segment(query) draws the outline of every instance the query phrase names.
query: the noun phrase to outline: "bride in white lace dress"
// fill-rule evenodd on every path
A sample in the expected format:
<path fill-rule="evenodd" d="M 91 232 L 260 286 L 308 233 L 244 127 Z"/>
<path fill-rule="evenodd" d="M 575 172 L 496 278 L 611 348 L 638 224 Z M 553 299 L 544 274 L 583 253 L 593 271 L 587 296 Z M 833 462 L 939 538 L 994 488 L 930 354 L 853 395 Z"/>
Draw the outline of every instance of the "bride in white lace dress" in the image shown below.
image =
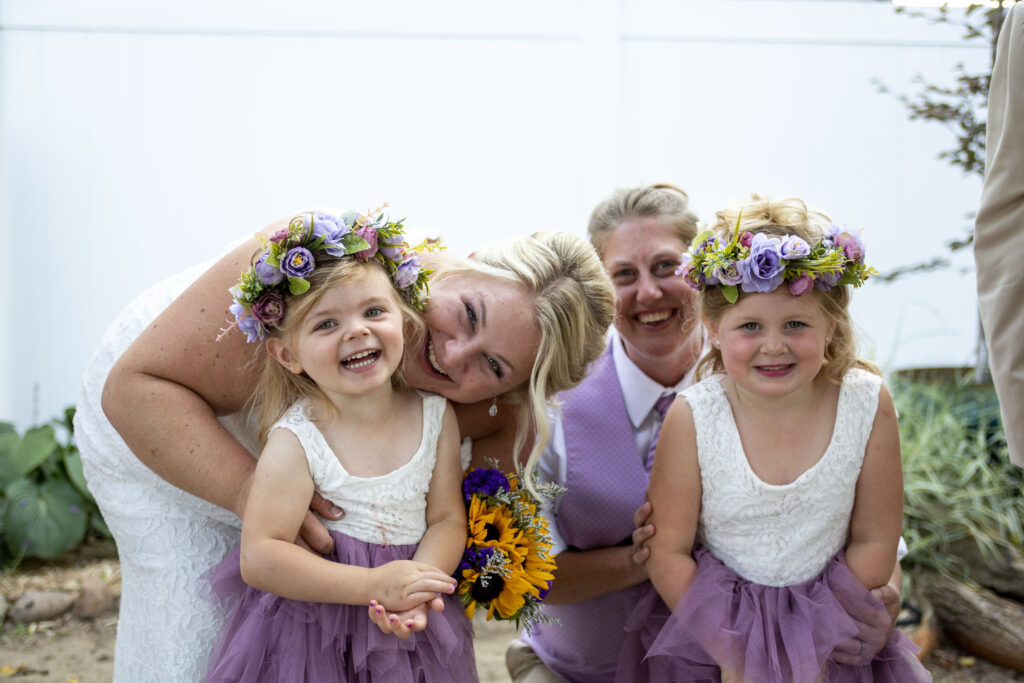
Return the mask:
<path fill-rule="evenodd" d="M 231 334 L 215 341 L 228 316 L 229 289 L 250 263 L 260 244 L 254 237 L 210 265 L 196 266 L 145 291 L 117 317 L 99 346 L 84 376 L 74 428 L 90 487 L 117 542 L 122 572 L 122 593 L 114 681 L 199 680 L 222 616 L 203 596 L 202 577 L 238 541 L 240 522 L 259 445 L 243 413 L 264 350 L 245 343 L 244 334 Z M 508 465 L 511 452 L 520 452 L 530 419 L 542 437 L 547 436 L 546 399 L 582 380 L 587 366 L 604 348 L 604 335 L 615 311 L 613 291 L 593 248 L 578 236 L 541 232 L 477 251 L 471 261 L 443 254 L 424 254 L 424 265 L 433 269 L 429 304 L 424 314 L 428 332 L 419 351 L 410 352 L 404 375 L 413 387 L 441 394 L 455 403 L 461 435 L 473 439 L 473 458 L 499 457 Z M 330 549 L 330 535 L 310 516 L 302 531 L 305 542 L 322 553 Z M 333 506 L 321 500 L 316 511 L 330 518 Z M 268 234 L 288 224 L 282 220 L 266 228 Z"/>

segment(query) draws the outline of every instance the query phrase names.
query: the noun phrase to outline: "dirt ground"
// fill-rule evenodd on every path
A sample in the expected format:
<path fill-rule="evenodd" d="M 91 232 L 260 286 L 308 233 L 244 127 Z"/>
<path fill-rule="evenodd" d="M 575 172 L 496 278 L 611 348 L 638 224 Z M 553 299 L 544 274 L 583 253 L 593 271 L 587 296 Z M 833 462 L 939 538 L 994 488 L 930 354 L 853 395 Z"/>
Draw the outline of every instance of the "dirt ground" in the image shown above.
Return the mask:
<path fill-rule="evenodd" d="M 7 621 L 0 628 L 0 681 L 9 678 L 20 683 L 52 682 L 69 683 L 102 683 L 111 679 L 117 622 L 116 613 L 87 622 L 77 620 L 69 613 L 53 621 L 34 624 L 18 624 Z M 27 589 L 76 592 L 88 576 L 97 576 L 109 584 L 116 596 L 120 588 L 120 570 L 113 547 L 96 543 L 82 548 L 60 563 L 27 563 L 14 572 L 0 575 L 0 594 L 12 602 Z M 981 659 L 972 657 L 946 643 L 940 643 L 926 663 L 935 680 L 944 683 L 1001 683 L 1024 680 L 1024 673 L 1008 670 Z M 517 635 L 514 627 L 508 623 L 477 620 L 475 624 L 477 665 L 481 683 L 509 683 L 504 663 L 505 646 Z"/>

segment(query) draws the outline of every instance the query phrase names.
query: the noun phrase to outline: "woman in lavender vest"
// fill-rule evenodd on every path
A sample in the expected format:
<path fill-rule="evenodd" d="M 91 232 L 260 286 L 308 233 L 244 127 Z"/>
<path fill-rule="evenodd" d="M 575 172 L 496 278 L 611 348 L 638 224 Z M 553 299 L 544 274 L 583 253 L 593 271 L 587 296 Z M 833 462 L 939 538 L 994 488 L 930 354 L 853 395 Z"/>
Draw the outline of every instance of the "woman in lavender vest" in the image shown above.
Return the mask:
<path fill-rule="evenodd" d="M 702 353 L 705 337 L 694 310 L 695 296 L 674 270 L 697 231 L 697 217 L 689 210 L 687 193 L 671 185 L 657 185 L 620 190 L 593 210 L 587 231 L 617 289 L 617 313 L 608 346 L 581 385 L 560 395 L 561 415 L 553 421 L 552 437 L 537 466 L 542 478 L 565 486 L 568 491 L 547 510 L 559 570 L 543 610 L 560 623 L 536 627 L 509 646 L 505 660 L 514 683 L 575 682 L 597 683 L 613 680 L 626 619 L 648 580 L 644 564 L 648 552 L 641 545 L 655 530 L 645 524 L 650 506 L 644 502 L 656 436 L 669 401 L 692 382 L 694 366 Z M 852 657 L 883 643 L 891 624 L 866 624 L 862 637 L 835 654 L 836 658 Z M 900 577 L 897 570 L 890 585 L 876 590 L 895 617 Z"/>

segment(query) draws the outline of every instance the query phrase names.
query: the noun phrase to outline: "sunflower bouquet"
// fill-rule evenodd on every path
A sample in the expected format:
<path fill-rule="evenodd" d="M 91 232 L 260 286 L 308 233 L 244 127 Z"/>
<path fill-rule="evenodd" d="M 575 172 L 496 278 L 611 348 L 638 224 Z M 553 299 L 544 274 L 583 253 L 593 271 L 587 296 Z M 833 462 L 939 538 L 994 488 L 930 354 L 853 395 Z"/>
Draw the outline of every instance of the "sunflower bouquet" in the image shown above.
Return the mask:
<path fill-rule="evenodd" d="M 513 620 L 528 631 L 537 623 L 548 623 L 554 620 L 541 612 L 540 604 L 549 591 L 554 577 L 555 563 L 549 554 L 552 545 L 546 521 L 539 513 L 540 502 L 530 491 L 520 486 L 518 475 L 502 473 L 493 462 L 490 467 L 472 469 L 466 474 L 463 484 L 463 493 L 467 502 L 468 532 L 467 547 L 455 575 L 459 583 L 457 590 L 468 618 L 472 619 L 477 608 L 486 609 L 487 619 Z M 560 488 L 552 484 L 540 486 L 533 487 L 543 498 L 552 498 L 561 492 Z"/>

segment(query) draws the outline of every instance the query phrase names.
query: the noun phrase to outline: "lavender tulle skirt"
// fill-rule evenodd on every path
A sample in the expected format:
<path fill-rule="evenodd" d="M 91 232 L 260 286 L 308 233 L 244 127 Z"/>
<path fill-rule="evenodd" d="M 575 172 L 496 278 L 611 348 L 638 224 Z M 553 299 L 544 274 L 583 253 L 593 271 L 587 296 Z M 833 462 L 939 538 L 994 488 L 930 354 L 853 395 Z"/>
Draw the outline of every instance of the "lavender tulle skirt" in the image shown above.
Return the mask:
<path fill-rule="evenodd" d="M 421 683 L 477 682 L 471 623 L 454 597 L 447 595 L 444 612 L 429 612 L 427 628 L 406 640 L 381 633 L 368 617 L 366 606 L 302 602 L 284 598 L 249 587 L 241 578 L 238 547 L 209 573 L 213 599 L 234 606 L 211 657 L 205 681 L 309 681 L 341 681 L 367 683 L 374 681 Z M 371 567 L 414 556 L 416 545 L 377 545 L 360 541 L 332 530 L 336 550 L 327 558 L 347 564 Z"/>
<path fill-rule="evenodd" d="M 846 667 L 827 660 L 835 646 L 857 635 L 859 629 L 847 609 L 855 613 L 885 608 L 866 590 L 847 568 L 841 552 L 831 559 L 820 576 L 799 584 L 782 587 L 764 586 L 747 581 L 716 559 L 706 548 L 699 548 L 693 553 L 698 565 L 697 576 L 672 615 L 653 588 L 639 601 L 625 628 L 625 643 L 621 652 L 616 680 L 622 682 L 647 681 L 667 682 L 686 681 L 720 682 L 720 666 L 730 668 L 745 682 L 813 682 L 819 679 L 828 682 L 875 682 L 914 683 L 932 680 L 915 656 L 918 648 L 902 633 L 895 629 L 884 647 L 868 665 Z"/>

